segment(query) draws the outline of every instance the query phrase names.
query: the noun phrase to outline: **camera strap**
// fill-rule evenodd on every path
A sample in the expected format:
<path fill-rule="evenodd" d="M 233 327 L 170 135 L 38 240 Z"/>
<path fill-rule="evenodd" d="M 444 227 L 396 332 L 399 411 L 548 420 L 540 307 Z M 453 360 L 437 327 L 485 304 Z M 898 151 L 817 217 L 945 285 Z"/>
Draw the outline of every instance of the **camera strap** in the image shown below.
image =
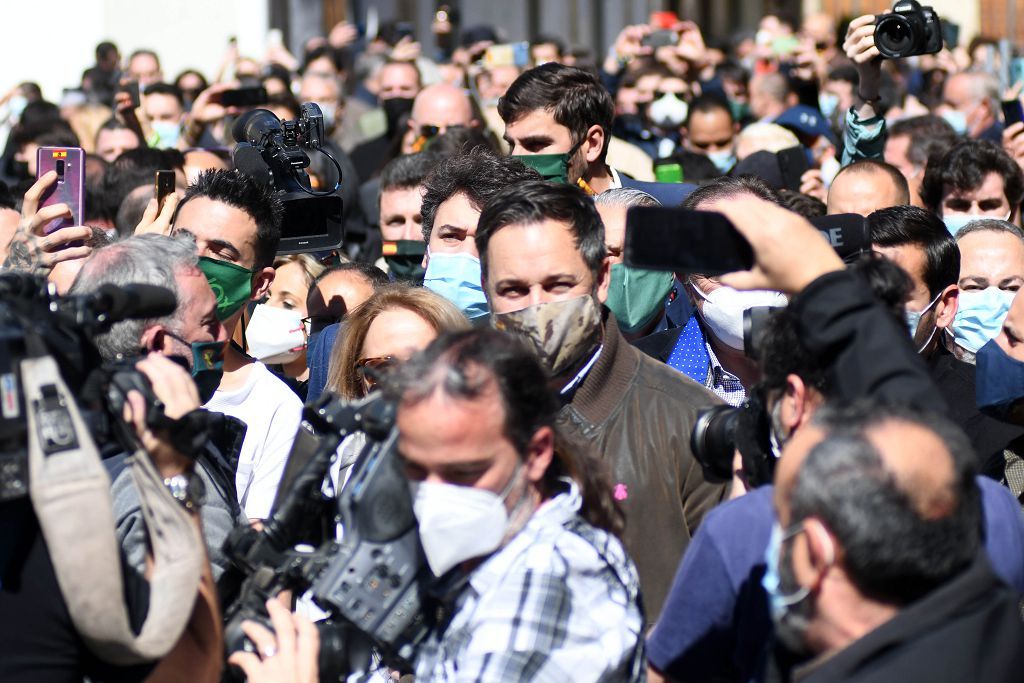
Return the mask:
<path fill-rule="evenodd" d="M 103 660 L 120 666 L 162 659 L 178 641 L 192 614 L 206 548 L 196 525 L 183 508 L 174 500 L 146 452 L 139 450 L 128 458 L 149 536 L 154 560 L 147 617 L 138 635 L 133 632 L 124 601 L 121 554 L 116 534 L 108 474 L 100 459 L 99 452 L 52 356 L 24 359 L 20 365 L 28 416 L 29 492 L 64 600 L 76 629 L 93 652 Z"/>

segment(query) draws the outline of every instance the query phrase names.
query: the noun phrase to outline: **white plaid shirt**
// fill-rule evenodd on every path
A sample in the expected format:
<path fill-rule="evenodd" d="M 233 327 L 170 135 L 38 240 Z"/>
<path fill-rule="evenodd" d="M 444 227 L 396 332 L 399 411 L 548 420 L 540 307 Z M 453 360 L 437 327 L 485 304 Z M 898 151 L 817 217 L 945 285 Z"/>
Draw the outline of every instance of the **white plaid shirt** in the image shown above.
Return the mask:
<path fill-rule="evenodd" d="M 567 489 L 539 508 L 524 528 L 504 547 L 474 570 L 455 601 L 451 620 L 428 637 L 416 655 L 416 682 L 449 681 L 552 681 L 641 681 L 646 679 L 642 612 L 637 571 L 617 538 L 586 523 L 578 514 L 582 499 L 575 484 L 567 481 Z"/>

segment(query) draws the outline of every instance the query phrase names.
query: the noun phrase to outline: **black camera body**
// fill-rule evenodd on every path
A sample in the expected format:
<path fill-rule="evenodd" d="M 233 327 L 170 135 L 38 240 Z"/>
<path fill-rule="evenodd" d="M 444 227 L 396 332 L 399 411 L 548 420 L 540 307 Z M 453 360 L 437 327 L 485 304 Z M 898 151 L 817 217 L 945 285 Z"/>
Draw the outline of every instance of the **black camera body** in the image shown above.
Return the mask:
<path fill-rule="evenodd" d="M 740 454 L 743 473 L 749 485 L 754 488 L 771 482 L 777 458 L 772 448 L 771 423 L 760 391 L 755 389 L 741 406 L 718 405 L 699 411 L 691 437 L 691 450 L 709 480 L 728 483 L 732 478 L 734 455 L 737 450 Z"/>
<path fill-rule="evenodd" d="M 319 625 L 321 640 L 332 642 L 320 650 L 321 680 L 337 680 L 348 672 L 367 668 L 372 648 L 389 667 L 408 668 L 416 647 L 430 629 L 423 615 L 425 588 L 432 578 L 421 547 L 408 484 L 396 450 L 398 432 L 394 425 L 394 405 L 375 395 L 354 403 L 345 403 L 329 393 L 307 406 L 271 515 L 260 532 L 241 528 L 224 546 L 238 567 L 247 574 L 238 601 L 229 609 L 225 637 L 227 652 L 252 648 L 239 627 L 246 618 L 269 624 L 263 602 L 282 590 L 288 588 L 299 594 L 311 589 L 313 600 L 332 617 Z M 328 511 L 322 505 L 322 485 L 339 444 L 349 434 L 361 430 L 368 438 L 346 485 Z M 345 532 L 341 541 L 334 540 L 335 521 L 340 521 Z"/>
<path fill-rule="evenodd" d="M 876 16 L 874 38 L 876 47 L 883 58 L 898 59 L 939 52 L 943 46 L 943 33 L 941 19 L 931 6 L 922 6 L 915 0 L 898 0 L 890 13 Z"/>
<path fill-rule="evenodd" d="M 238 143 L 232 153 L 233 168 L 272 187 L 279 193 L 285 209 L 278 254 L 285 254 L 334 249 L 340 246 L 344 238 L 342 198 L 335 192 L 342 181 L 340 164 L 322 147 L 325 137 L 323 116 L 319 106 L 313 103 L 304 103 L 297 119 L 283 121 L 267 109 L 255 109 L 238 118 L 232 127 L 232 135 Z M 337 180 L 332 188 L 325 190 L 313 190 L 306 169 L 310 164 L 309 151 L 322 153 L 331 160 L 337 172 Z"/>
<path fill-rule="evenodd" d="M 56 361 L 62 378 L 72 392 L 95 441 L 101 445 L 117 442 L 127 449 L 134 449 L 130 427 L 123 422 L 118 396 L 123 401 L 129 390 L 140 391 L 146 403 L 148 423 L 152 426 L 166 418 L 147 380 L 130 362 L 104 363 L 92 339 L 118 321 L 131 318 L 149 319 L 171 314 L 178 304 L 170 291 L 149 285 L 105 286 L 88 295 L 58 296 L 44 278 L 15 272 L 0 273 L 0 503 L 27 497 L 29 478 L 27 455 L 28 440 L 27 411 L 34 411 L 41 427 L 39 435 L 46 453 L 62 450 L 72 436 L 67 409 L 52 395 L 35 405 L 26 404 L 20 366 L 23 359 L 50 356 Z"/>

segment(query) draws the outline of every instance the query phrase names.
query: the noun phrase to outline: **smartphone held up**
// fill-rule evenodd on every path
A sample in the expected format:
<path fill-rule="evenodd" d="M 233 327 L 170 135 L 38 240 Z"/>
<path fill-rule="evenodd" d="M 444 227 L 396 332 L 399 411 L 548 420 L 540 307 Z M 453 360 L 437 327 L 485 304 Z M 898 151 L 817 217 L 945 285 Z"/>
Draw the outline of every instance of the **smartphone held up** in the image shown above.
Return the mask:
<path fill-rule="evenodd" d="M 51 171 L 56 172 L 57 177 L 54 183 L 45 190 L 40 201 L 39 208 L 65 203 L 70 210 L 72 216 L 53 220 L 43 229 L 46 235 L 63 228 L 84 224 L 84 209 L 85 151 L 78 147 L 40 147 L 37 151 L 37 179 Z"/>

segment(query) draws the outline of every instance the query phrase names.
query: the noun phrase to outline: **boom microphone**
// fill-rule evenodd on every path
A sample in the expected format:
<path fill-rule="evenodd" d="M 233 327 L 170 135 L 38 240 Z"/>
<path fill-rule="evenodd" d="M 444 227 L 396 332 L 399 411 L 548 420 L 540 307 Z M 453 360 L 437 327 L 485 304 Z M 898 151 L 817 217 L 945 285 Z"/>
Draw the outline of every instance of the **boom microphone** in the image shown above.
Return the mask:
<path fill-rule="evenodd" d="M 121 287 L 109 284 L 100 287 L 90 297 L 90 306 L 98 318 L 102 316 L 103 322 L 109 324 L 129 319 L 147 319 L 158 318 L 173 314 L 177 307 L 177 299 L 171 290 L 159 286 L 144 284 L 131 284 Z"/>

